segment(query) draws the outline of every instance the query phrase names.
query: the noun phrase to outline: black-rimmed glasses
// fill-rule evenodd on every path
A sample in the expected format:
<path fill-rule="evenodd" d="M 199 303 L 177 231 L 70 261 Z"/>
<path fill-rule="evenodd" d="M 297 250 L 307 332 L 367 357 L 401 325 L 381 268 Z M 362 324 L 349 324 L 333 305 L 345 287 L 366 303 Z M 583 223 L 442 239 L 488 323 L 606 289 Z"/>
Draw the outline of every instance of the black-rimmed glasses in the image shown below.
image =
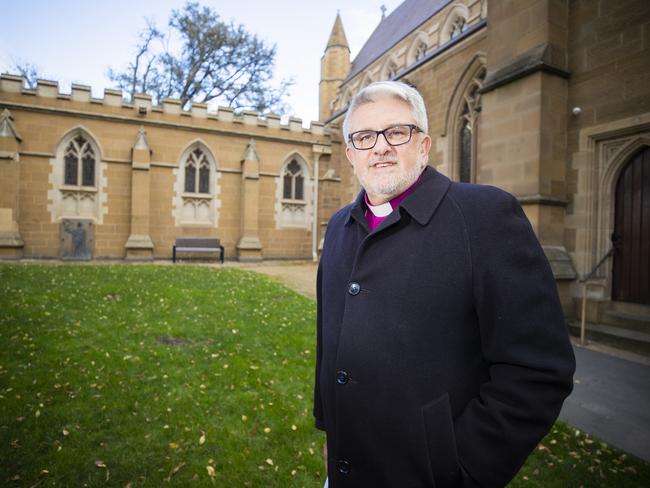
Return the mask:
<path fill-rule="evenodd" d="M 405 144 L 411 140 L 413 131 L 419 132 L 423 132 L 419 127 L 413 124 L 403 124 L 389 127 L 381 131 L 367 130 L 356 131 L 350 134 L 348 138 L 353 147 L 358 150 L 367 150 L 372 149 L 376 145 L 379 135 L 383 135 L 387 143 L 392 146 L 397 146 Z"/>

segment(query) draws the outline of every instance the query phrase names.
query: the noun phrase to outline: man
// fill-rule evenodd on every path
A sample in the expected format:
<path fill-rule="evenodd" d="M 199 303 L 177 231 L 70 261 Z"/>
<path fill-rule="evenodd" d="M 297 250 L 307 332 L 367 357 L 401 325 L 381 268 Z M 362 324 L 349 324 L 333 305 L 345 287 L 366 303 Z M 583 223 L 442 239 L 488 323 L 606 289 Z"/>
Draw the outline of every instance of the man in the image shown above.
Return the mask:
<path fill-rule="evenodd" d="M 355 201 L 335 214 L 329 222 L 317 279 L 318 319 L 314 413 L 317 427 L 326 432 L 328 487 L 503 487 L 515 474 L 555 420 L 565 397 L 570 393 L 575 362 L 551 270 L 530 225 L 515 198 L 498 188 L 453 182 L 426 164 L 432 140 L 427 134 L 427 116 L 422 98 L 416 90 L 400 82 L 376 82 L 365 88 L 350 103 L 343 126 L 347 156 L 363 189 Z"/>

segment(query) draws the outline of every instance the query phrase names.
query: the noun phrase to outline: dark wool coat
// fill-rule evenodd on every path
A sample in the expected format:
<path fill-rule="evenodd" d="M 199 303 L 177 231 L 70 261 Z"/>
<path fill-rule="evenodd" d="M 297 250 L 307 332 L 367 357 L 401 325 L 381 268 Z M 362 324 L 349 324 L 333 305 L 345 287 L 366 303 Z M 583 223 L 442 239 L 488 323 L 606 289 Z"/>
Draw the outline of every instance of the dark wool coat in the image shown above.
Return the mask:
<path fill-rule="evenodd" d="M 364 217 L 363 191 L 354 203 L 335 213 L 328 225 L 317 281 L 318 314 L 316 374 L 314 412 L 317 427 L 327 432 L 329 487 L 383 488 L 503 486 L 510 480 L 554 422 L 564 399 L 571 391 L 575 362 L 551 269 L 529 223 L 515 198 L 498 188 L 452 182 L 429 166 L 414 189 L 374 232 L 370 232 Z"/>

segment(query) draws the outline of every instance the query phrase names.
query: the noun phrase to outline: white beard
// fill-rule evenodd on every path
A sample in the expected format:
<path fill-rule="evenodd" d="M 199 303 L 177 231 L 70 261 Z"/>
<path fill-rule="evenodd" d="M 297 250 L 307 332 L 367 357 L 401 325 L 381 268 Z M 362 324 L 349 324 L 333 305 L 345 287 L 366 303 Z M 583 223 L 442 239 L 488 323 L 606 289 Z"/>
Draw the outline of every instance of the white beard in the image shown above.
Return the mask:
<path fill-rule="evenodd" d="M 375 195 L 380 196 L 388 200 L 400 194 L 410 187 L 418 178 L 422 172 L 426 164 L 426 159 L 419 158 L 418 164 L 408 171 L 401 172 L 393 177 L 376 180 L 366 181 L 355 173 L 359 182 L 366 192 Z"/>

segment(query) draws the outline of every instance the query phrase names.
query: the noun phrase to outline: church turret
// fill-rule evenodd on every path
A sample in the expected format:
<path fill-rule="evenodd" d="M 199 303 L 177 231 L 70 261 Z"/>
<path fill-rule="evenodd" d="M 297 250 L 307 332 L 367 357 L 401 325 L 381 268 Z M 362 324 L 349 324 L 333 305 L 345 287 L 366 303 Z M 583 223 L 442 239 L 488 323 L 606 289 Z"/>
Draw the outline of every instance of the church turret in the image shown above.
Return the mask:
<path fill-rule="evenodd" d="M 330 105 L 334 99 L 338 88 L 349 73 L 350 65 L 350 51 L 345 34 L 340 16 L 338 12 L 324 54 L 321 59 L 321 77 L 319 85 L 319 120 L 323 121 L 329 117 L 332 113 Z"/>

